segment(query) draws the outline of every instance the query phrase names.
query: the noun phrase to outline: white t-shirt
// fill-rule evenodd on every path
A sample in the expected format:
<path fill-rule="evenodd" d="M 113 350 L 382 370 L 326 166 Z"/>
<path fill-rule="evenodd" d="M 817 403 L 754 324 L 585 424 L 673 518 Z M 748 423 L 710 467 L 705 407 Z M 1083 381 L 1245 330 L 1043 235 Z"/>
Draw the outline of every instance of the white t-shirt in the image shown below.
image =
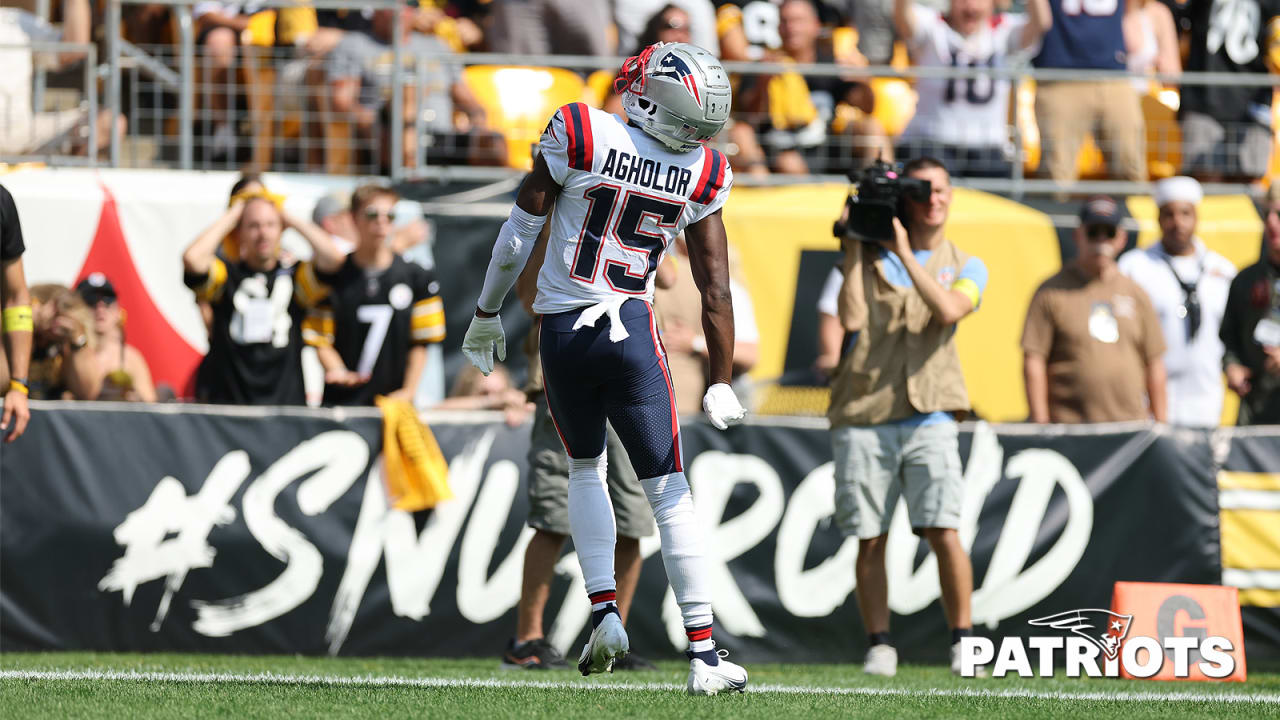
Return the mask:
<path fill-rule="evenodd" d="M 986 76 L 967 79 L 919 78 L 916 85 L 918 100 L 916 113 L 902 136 L 904 140 L 914 139 L 929 140 L 950 145 L 978 147 L 1001 146 L 1008 142 L 1008 115 L 1010 82 Z M 907 46 L 916 65 L 935 67 L 1002 67 L 1012 59 L 1032 56 L 1038 49 L 1038 43 L 1027 49 L 1019 49 L 1023 29 L 1029 18 L 1020 14 L 996 14 L 989 25 L 969 36 L 962 36 L 948 25 L 942 13 L 914 4 L 912 9 L 915 31 Z"/>
<path fill-rule="evenodd" d="M 840 267 L 833 267 L 824 283 L 816 305 L 818 312 L 838 318 L 838 299 L 843 286 L 844 278 Z"/>
<path fill-rule="evenodd" d="M 540 148 L 552 176 L 562 189 L 552 212 L 547 254 L 539 274 L 534 310 L 542 314 L 562 312 L 632 296 L 652 303 L 655 270 L 678 233 L 724 206 L 734 178 L 725 155 L 707 147 L 684 153 L 676 152 L 611 114 L 577 102 L 558 108 L 541 137 Z"/>
<path fill-rule="evenodd" d="M 1223 256 L 1208 249 L 1196 238 L 1194 254 L 1174 257 L 1167 255 L 1160 243 L 1127 252 L 1117 261 L 1120 271 L 1141 286 L 1149 296 L 1159 319 L 1167 347 L 1164 358 L 1168 375 L 1167 390 L 1170 423 L 1179 425 L 1217 427 L 1223 405 L 1222 365 L 1224 350 L 1219 334 L 1231 282 L 1237 272 L 1235 266 Z M 1196 286 L 1201 312 L 1201 321 L 1194 340 L 1187 342 L 1188 325 L 1181 309 L 1184 304 L 1184 292 L 1164 259 L 1170 260 L 1178 276 L 1189 283 L 1198 278 Z"/>
<path fill-rule="evenodd" d="M 731 278 L 730 283 L 730 289 L 732 296 L 732 309 L 734 317 L 735 341 L 750 343 L 758 343 L 760 339 L 759 331 L 754 312 L 754 306 L 747 288 Z"/>

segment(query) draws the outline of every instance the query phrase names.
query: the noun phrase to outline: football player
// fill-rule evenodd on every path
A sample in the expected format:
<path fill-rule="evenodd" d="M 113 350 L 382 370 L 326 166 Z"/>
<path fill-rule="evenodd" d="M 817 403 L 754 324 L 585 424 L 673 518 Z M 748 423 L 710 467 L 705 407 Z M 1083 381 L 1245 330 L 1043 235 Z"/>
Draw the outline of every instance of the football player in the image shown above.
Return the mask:
<path fill-rule="evenodd" d="M 582 674 L 610 671 L 615 660 L 629 651 L 629 642 L 617 611 L 614 560 L 616 525 L 605 483 L 605 420 L 613 423 L 643 487 L 659 528 L 664 565 L 683 618 L 690 647 L 689 694 L 706 695 L 745 689 L 747 671 L 723 658 L 713 642 L 710 582 L 688 482 L 684 476 L 679 427 L 665 353 L 655 329 L 652 308 L 655 270 L 678 232 L 685 231 L 693 274 L 701 294 L 702 320 L 710 357 L 710 384 L 702 404 L 707 417 L 720 430 L 741 421 L 746 414 L 730 387 L 734 333 L 722 208 L 733 181 L 725 155 L 704 145 L 720 131 L 731 112 L 730 80 L 717 58 L 692 44 L 654 44 L 625 62 L 615 81 L 628 121 L 579 103 L 564 105 L 553 115 L 540 141 L 541 151 L 495 244 L 475 314 L 463 342 L 464 355 L 486 374 L 505 353 L 505 337 L 497 311 L 529 256 L 549 212 L 552 225 L 533 308 L 540 318 L 540 350 L 548 408 L 569 457 L 569 521 L 592 608 L 593 631 L 577 663 Z"/>

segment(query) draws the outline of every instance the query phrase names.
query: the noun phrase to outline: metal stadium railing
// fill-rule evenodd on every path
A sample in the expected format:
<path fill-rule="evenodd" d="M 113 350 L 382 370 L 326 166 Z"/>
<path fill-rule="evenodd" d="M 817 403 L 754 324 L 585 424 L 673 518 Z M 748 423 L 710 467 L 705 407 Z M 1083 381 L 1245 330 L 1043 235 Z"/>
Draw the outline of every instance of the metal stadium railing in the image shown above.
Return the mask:
<path fill-rule="evenodd" d="M 421 178 L 487 180 L 512 177 L 527 167 L 529 146 L 557 101 L 584 99 L 597 105 L 609 99 L 608 79 L 622 58 L 412 52 L 404 37 L 404 18 L 395 12 L 386 54 L 362 70 L 363 112 L 337 100 L 331 60 L 294 47 L 242 45 L 232 66 L 222 74 L 197 42 L 192 0 L 157 0 L 173 10 L 177 43 L 136 47 L 107 31 L 101 69 L 91 51 L 82 102 L 96 103 L 98 70 L 106 81 L 102 105 L 113 116 L 127 116 L 130 130 L 123 142 L 90 134 L 90 145 L 106 147 L 108 165 L 115 167 L 157 166 L 184 169 L 239 169 L 388 175 L 397 180 Z M 1009 84 L 1002 126 L 957 127 L 958 118 L 948 118 L 954 136 L 983 135 L 985 150 L 957 176 L 958 184 L 1013 195 L 1145 191 L 1147 182 L 1118 174 L 1115 142 L 1093 128 L 1074 160 L 1079 179 L 1050 178 L 1045 171 L 1053 143 L 1036 121 L 1034 86 L 1052 82 L 1131 81 L 1142 113 L 1141 164 L 1148 179 L 1182 171 L 1184 142 L 1178 116 L 1179 88 L 1208 85 L 1269 88 L 1275 84 L 1274 76 L 1187 72 L 1177 76 L 1138 76 L 1127 73 L 1034 69 L 1025 64 L 993 68 L 877 67 L 725 62 L 738 87 L 734 119 L 715 143 L 730 155 L 741 184 L 782 184 L 843 179 L 845 169 L 873 153 L 878 141 L 867 129 L 882 128 L 899 154 L 913 142 L 919 152 L 935 147 L 909 127 L 918 99 L 912 84 L 942 78 L 981 100 L 1000 102 L 999 84 Z M 747 104 L 751 89 L 783 75 L 843 80 L 862 91 L 862 106 L 813 94 L 792 118 L 779 119 L 775 104 Z M 453 124 L 441 96 L 450 95 L 457 77 L 489 112 Z M 1269 117 L 1224 124 L 1226 154 L 1238 154 L 1240 142 L 1274 138 L 1274 130 L 1258 130 Z M 801 157 L 802 174 L 767 173 L 747 160 L 757 144 L 767 166 L 788 151 Z M 1209 193 L 1256 192 L 1258 174 L 1205 183 Z M 40 152 L 3 159 L 40 159 L 53 164 L 92 164 L 94 159 Z M 120 28 L 122 7 L 142 0 L 110 0 L 106 6 L 106 27 Z M 304 4 L 319 9 L 351 8 L 351 0 L 314 0 Z M 369 0 L 360 8 L 391 9 L 405 5 L 397 0 Z M 1274 147 L 1266 150 L 1265 179 L 1279 165 Z M 43 110 L 43 75 L 35 77 L 35 110 Z M 264 0 L 263 8 L 299 7 L 295 0 Z"/>

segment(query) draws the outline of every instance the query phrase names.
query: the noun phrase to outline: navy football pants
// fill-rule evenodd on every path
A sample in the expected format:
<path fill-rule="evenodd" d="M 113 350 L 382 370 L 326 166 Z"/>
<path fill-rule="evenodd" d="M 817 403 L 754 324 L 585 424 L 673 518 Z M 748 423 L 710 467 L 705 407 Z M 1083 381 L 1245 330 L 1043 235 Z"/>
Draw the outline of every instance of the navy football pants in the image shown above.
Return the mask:
<path fill-rule="evenodd" d="M 678 421 L 666 357 L 657 333 L 651 306 L 642 300 L 630 299 L 622 305 L 619 313 L 630 336 L 615 344 L 609 338 L 610 319 L 607 314 L 599 318 L 593 327 L 572 328 L 583 309 L 541 316 L 540 327 L 540 350 L 548 408 L 570 458 L 589 459 L 604 454 L 606 438 L 605 421 L 607 417 L 625 447 L 638 478 L 645 479 L 683 471 Z"/>

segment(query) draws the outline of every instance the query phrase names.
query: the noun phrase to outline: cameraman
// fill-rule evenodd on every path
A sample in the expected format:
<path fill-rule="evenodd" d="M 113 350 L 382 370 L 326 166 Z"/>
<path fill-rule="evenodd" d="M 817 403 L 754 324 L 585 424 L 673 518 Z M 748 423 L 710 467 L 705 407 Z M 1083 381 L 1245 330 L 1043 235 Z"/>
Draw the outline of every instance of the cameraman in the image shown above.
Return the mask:
<path fill-rule="evenodd" d="M 972 566 L 957 533 L 963 493 L 956 418 L 970 409 L 954 339 L 955 323 L 976 309 L 988 277 L 984 264 L 947 241 L 944 232 L 952 196 L 949 173 L 940 161 L 923 156 L 905 165 L 903 176 L 931 183 L 927 200 L 912 200 L 906 191 L 900 198 L 891 238 L 853 238 L 845 243 L 844 282 L 839 310 L 846 333 L 842 356 L 834 372 L 830 410 L 836 486 L 836 519 L 843 533 L 860 539 L 856 568 L 857 595 L 870 646 L 863 671 L 871 675 L 894 676 L 898 657 L 890 639 L 885 553 L 887 534 L 899 497 L 905 497 L 913 532 L 924 537 L 937 557 L 944 610 L 952 633 L 952 671 L 959 673 L 958 640 L 971 633 Z M 851 206 L 850 225 L 856 226 L 857 204 Z"/>

